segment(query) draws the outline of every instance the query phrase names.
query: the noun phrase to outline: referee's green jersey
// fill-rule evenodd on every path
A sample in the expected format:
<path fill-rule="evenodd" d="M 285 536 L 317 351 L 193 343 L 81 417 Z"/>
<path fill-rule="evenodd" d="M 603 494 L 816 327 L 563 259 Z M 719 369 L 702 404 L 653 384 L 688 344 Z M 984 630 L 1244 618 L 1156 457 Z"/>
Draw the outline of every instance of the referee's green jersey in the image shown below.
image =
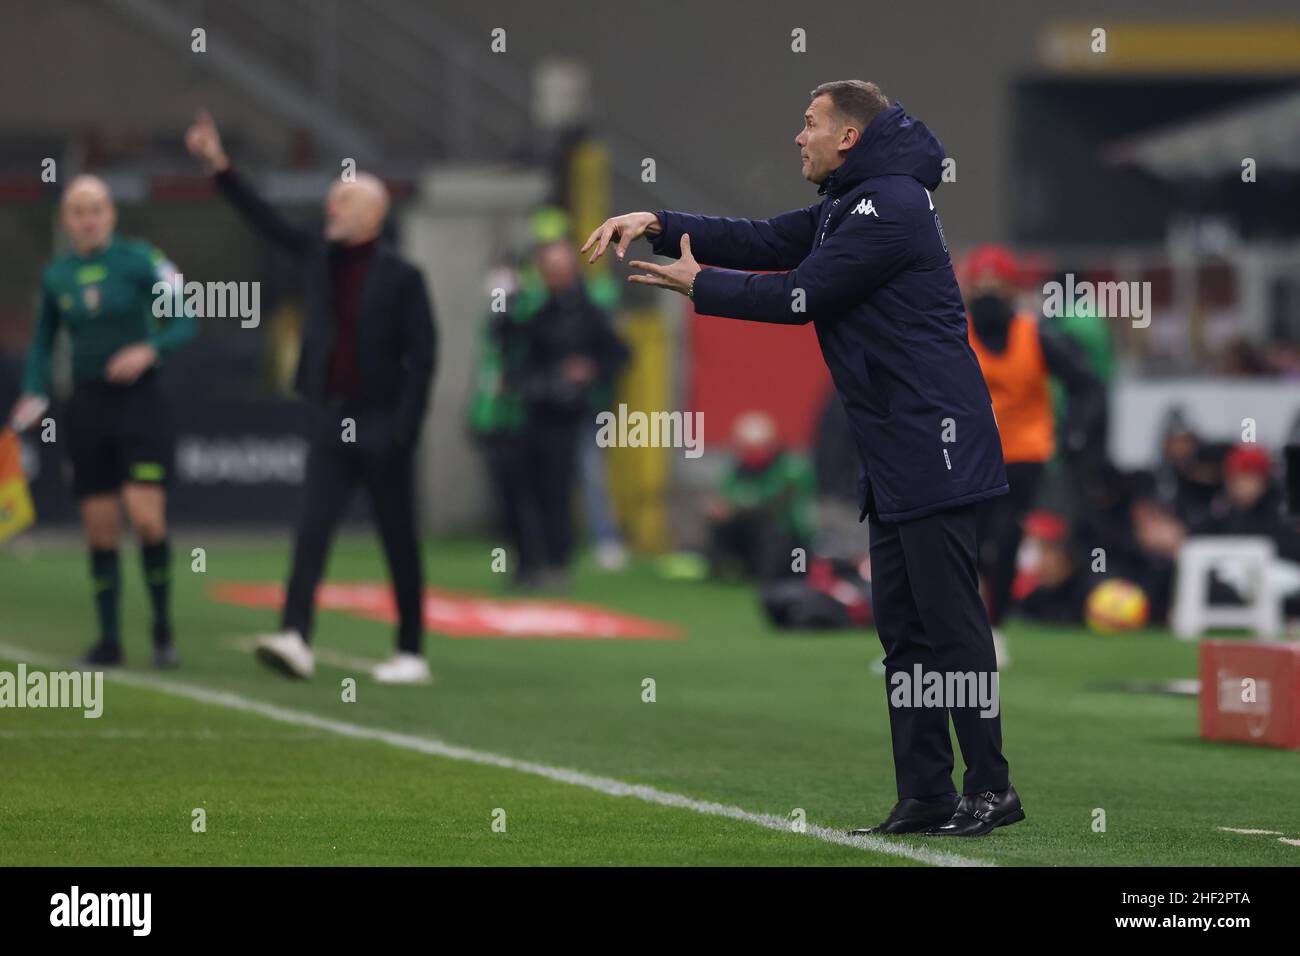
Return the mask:
<path fill-rule="evenodd" d="M 162 319 L 154 317 L 155 282 L 172 282 L 175 271 L 162 252 L 147 242 L 114 237 L 106 247 L 87 257 L 71 251 L 55 259 L 45 269 L 41 278 L 39 313 L 34 339 L 27 358 L 23 383 L 24 394 L 49 395 L 51 353 L 58 328 L 65 327 L 70 335 L 74 383 L 105 380 L 105 364 L 123 346 L 148 342 L 163 356 L 192 337 L 197 329 L 196 320 L 183 309 L 173 309 L 174 318 Z"/>

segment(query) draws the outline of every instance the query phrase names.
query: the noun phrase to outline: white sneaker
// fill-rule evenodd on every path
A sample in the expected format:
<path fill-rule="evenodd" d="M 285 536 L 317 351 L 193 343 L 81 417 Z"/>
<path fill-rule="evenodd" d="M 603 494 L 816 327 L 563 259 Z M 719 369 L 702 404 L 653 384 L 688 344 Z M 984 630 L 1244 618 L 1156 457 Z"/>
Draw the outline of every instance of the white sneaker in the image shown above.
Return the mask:
<path fill-rule="evenodd" d="M 306 678 L 311 676 L 315 669 L 315 660 L 313 652 L 297 630 L 264 636 L 258 639 L 254 649 L 258 660 L 269 667 L 291 677 Z"/>
<path fill-rule="evenodd" d="M 627 563 L 627 552 L 623 545 L 617 540 L 608 540 L 598 544 L 595 549 L 595 562 L 604 571 L 617 571 L 623 569 Z"/>
<path fill-rule="evenodd" d="M 421 655 L 403 652 L 397 654 L 392 658 L 375 666 L 370 674 L 379 683 L 402 684 L 426 684 L 432 682 L 432 676 L 426 659 Z"/>

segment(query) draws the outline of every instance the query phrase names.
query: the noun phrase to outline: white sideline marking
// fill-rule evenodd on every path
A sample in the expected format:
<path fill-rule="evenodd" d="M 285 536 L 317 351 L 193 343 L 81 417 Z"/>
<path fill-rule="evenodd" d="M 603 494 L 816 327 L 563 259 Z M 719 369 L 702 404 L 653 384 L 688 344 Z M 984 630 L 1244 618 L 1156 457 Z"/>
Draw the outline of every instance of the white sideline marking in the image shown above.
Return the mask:
<path fill-rule="evenodd" d="M 1239 828 L 1218 826 L 1217 829 L 1224 832 L 1251 835 L 1280 835 L 1283 831 L 1277 831 L 1262 829 Z"/>
<path fill-rule="evenodd" d="M 1300 839 L 1294 839 L 1290 838 L 1280 837 L 1279 842 L 1290 845 L 1300 847 Z"/>
<path fill-rule="evenodd" d="M 229 742 L 255 740 L 291 740 L 303 742 L 325 739 L 325 735 L 291 730 L 254 733 L 230 733 L 201 729 L 190 731 L 119 730 L 111 728 L 83 730 L 48 730 L 36 731 L 0 729 L 0 739 L 27 740 L 47 739 L 58 740 L 135 740 L 162 741 L 167 740 L 214 741 Z"/>
<path fill-rule="evenodd" d="M 419 737 L 335 720 L 266 703 L 231 692 L 214 690 L 144 674 L 110 669 L 103 671 L 106 680 L 260 716 L 284 723 L 326 731 L 347 737 L 378 741 L 391 746 L 449 759 L 517 771 L 619 797 L 628 796 L 653 804 L 738 820 L 785 833 L 792 833 L 791 822 L 785 817 L 748 811 L 740 807 L 696 799 L 644 785 L 635 785 L 611 778 L 453 745 L 431 738 Z M 849 837 L 844 831 L 807 822 L 804 835 L 826 842 L 913 860 L 936 866 L 961 867 L 996 866 L 993 862 L 867 836 Z M 46 667 L 67 666 L 67 662 L 22 648 L 0 643 L 0 656 Z"/>

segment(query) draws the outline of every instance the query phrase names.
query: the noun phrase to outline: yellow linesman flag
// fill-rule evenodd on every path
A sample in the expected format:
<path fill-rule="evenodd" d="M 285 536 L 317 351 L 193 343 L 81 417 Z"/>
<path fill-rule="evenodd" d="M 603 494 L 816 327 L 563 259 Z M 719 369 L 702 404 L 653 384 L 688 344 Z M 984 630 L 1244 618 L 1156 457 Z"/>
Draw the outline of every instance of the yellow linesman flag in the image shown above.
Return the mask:
<path fill-rule="evenodd" d="M 4 541 L 31 525 L 35 519 L 35 511 L 21 463 L 21 449 L 18 434 L 10 428 L 0 429 L 0 542 Z"/>

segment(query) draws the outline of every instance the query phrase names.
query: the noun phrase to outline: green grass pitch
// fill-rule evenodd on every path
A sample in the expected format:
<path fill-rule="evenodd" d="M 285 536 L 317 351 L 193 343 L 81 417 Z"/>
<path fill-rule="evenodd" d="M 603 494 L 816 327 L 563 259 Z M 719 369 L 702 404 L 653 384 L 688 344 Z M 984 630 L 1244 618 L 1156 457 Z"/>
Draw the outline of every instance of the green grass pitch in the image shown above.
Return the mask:
<path fill-rule="evenodd" d="M 1258 828 L 1300 839 L 1300 755 L 1198 740 L 1195 699 L 1116 692 L 1113 682 L 1195 677 L 1196 648 L 1160 632 L 1112 637 L 1011 625 L 1012 662 L 1001 685 L 1005 749 L 1029 819 L 981 839 L 892 838 L 919 853 L 907 858 L 602 792 L 506 768 L 422 753 L 122 683 L 106 683 L 104 717 L 89 721 L 75 711 L 0 709 L 0 865 L 446 864 L 489 865 L 918 865 L 927 850 L 1000 865 L 1297 865 L 1300 849 L 1273 836 L 1226 833 L 1218 827 Z M 175 536 L 175 617 L 184 667 L 162 679 L 374 730 L 384 730 L 591 774 L 786 819 L 801 808 L 809 823 L 839 829 L 877 821 L 895 801 L 883 677 L 870 669 L 882 654 L 875 633 L 781 634 L 765 625 L 752 592 L 737 585 L 659 581 L 643 566 L 610 577 L 582 567 L 572 598 L 680 625 L 687 635 L 680 641 L 453 639 L 431 634 L 427 649 L 437 680 L 432 687 L 382 687 L 356 667 L 323 662 L 311 682 L 288 682 L 257 666 L 239 639 L 272 629 L 274 614 L 210 601 L 205 591 L 214 581 L 281 581 L 289 545 L 188 532 Z M 78 545 L 38 539 L 34 545 L 0 550 L 0 644 L 68 659 L 90 643 L 92 622 L 85 553 Z M 432 586 L 499 594 L 487 541 L 427 542 L 425 575 Z M 325 610 L 318 615 L 317 644 L 337 661 L 379 659 L 392 652 L 391 626 Z M 125 644 L 130 670 L 150 675 L 146 604 L 133 547 L 123 549 Z M 348 535 L 339 540 L 328 571 L 332 581 L 382 581 L 383 559 L 369 537 Z M 207 573 L 191 573 L 186 556 L 195 545 L 207 549 Z M 340 682 L 357 677 L 357 701 L 343 702 Z M 191 832 L 195 807 L 206 812 L 206 833 Z M 645 677 L 656 681 L 656 702 L 641 700 Z M 495 810 L 505 810 L 505 832 L 492 829 Z M 1093 829 L 1097 809 L 1105 812 L 1105 833 Z"/>

